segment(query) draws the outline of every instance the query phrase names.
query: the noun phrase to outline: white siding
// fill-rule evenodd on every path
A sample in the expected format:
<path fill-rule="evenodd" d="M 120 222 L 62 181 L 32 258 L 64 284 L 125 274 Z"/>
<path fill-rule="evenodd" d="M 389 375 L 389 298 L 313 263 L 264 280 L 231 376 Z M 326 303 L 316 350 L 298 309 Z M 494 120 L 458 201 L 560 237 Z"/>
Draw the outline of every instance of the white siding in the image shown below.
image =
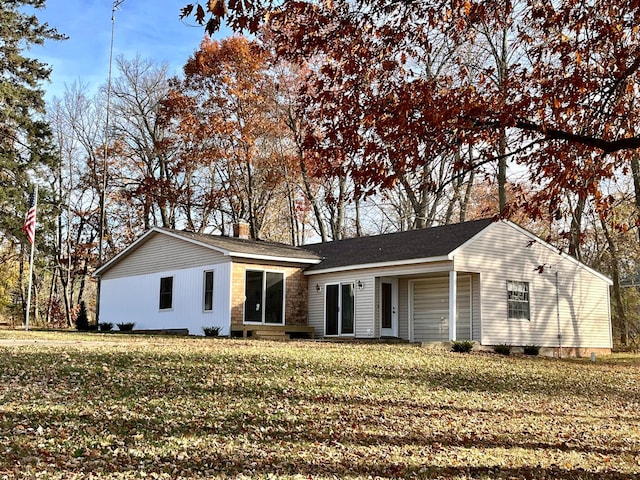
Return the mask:
<path fill-rule="evenodd" d="M 308 274 L 309 295 L 308 310 L 308 325 L 313 326 L 318 336 L 323 336 L 325 331 L 324 318 L 324 299 L 325 285 L 329 283 L 355 282 L 356 286 L 359 279 L 365 286 L 361 289 L 355 288 L 355 337 L 360 338 L 376 338 L 379 334 L 379 307 L 376 303 L 376 297 L 375 293 L 379 291 L 379 283 L 375 280 L 381 277 L 400 277 L 399 286 L 399 337 L 408 340 L 407 314 L 408 310 L 408 294 L 406 280 L 402 280 L 402 276 L 415 276 L 451 270 L 452 262 L 444 261 L 440 262 L 426 263 L 412 265 L 352 270 L 344 272 Z M 316 292 L 316 285 L 320 287 L 320 292 Z"/>
<path fill-rule="evenodd" d="M 409 316 L 409 281 L 405 278 L 400 278 L 398 284 L 399 282 L 399 337 L 402 339 L 409 340 L 409 324 L 408 320 Z"/>
<path fill-rule="evenodd" d="M 476 274 L 472 274 L 471 279 L 472 291 L 471 289 L 472 301 L 472 340 L 479 342 L 481 342 L 482 335 L 481 334 L 482 330 L 481 325 L 481 308 L 482 303 L 481 298 L 480 275 Z"/>
<path fill-rule="evenodd" d="M 325 285 L 333 283 L 353 283 L 355 300 L 355 338 L 375 338 L 375 321 L 376 315 L 374 306 L 375 278 L 370 272 L 355 271 L 351 272 L 308 276 L 309 294 L 308 325 L 313 326 L 317 336 L 324 336 L 325 328 L 324 320 L 325 296 Z M 358 281 L 362 282 L 363 288 L 358 288 Z M 316 290 L 316 285 L 320 286 L 320 292 Z"/>
<path fill-rule="evenodd" d="M 381 281 L 379 277 L 375 278 L 374 292 L 378 294 L 375 295 L 374 316 L 374 337 L 379 338 L 381 335 L 381 301 L 379 293 L 381 290 Z"/>
<path fill-rule="evenodd" d="M 514 345 L 528 345 L 532 344 L 548 347 L 558 346 L 558 334 L 560 333 L 563 347 L 611 348 L 611 332 L 608 301 L 608 285 L 604 279 L 573 261 L 566 258 L 539 242 L 531 242 L 530 238 L 515 227 L 503 222 L 498 222 L 487 229 L 473 241 L 462 248 L 455 256 L 455 268 L 459 271 L 480 271 L 481 307 L 481 344 L 488 345 L 507 343 Z M 507 280 L 529 282 L 531 320 L 508 320 L 506 284 Z M 542 273 L 537 272 L 540 265 L 545 267 Z M 558 280 L 558 290 L 556 290 L 556 273 Z M 479 332 L 474 328 L 474 336 Z"/>
<path fill-rule="evenodd" d="M 466 275 L 458 275 L 457 282 L 457 299 L 456 336 L 456 340 L 467 340 L 471 339 L 471 314 L 472 310 L 471 299 L 471 285 L 470 276 Z"/>
<path fill-rule="evenodd" d="M 205 264 L 210 265 L 218 263 L 228 262 L 229 258 L 218 252 L 165 234 L 157 233 L 152 235 L 137 248 L 106 271 L 102 277 L 103 280 L 117 278 L 195 267 Z"/>
<path fill-rule="evenodd" d="M 220 326 L 222 335 L 229 334 L 230 316 L 230 262 L 182 269 L 167 269 L 160 272 L 131 276 L 123 278 L 103 278 L 101 284 L 100 321 L 113 323 L 115 329 L 117 323 L 135 322 L 135 329 L 164 329 L 187 328 L 190 334 L 203 335 L 202 326 Z M 159 310 L 160 277 L 173 276 L 173 297 L 172 308 L 167 310 Z M 214 270 L 213 311 L 203 311 L 204 271 Z"/>

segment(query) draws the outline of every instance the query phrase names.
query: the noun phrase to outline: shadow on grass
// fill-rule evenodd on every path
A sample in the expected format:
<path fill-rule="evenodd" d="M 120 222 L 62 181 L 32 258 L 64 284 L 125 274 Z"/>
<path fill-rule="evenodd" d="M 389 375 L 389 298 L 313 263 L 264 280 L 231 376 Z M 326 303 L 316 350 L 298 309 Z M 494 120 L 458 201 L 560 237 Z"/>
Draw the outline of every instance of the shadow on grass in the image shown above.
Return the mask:
<path fill-rule="evenodd" d="M 624 440 L 606 442 L 602 445 L 569 443 L 550 439 L 545 440 L 525 432 L 515 432 L 511 435 L 470 434 L 413 429 L 408 432 L 368 433 L 368 429 L 381 431 L 380 416 L 352 410 L 339 399 L 339 404 L 321 406 L 294 419 L 277 418 L 271 411 L 240 412 L 233 410 L 186 418 L 176 414 L 168 419 L 153 417 L 153 407 L 138 414 L 130 412 L 126 418 L 115 415 L 104 417 L 98 413 L 81 415 L 30 413 L 20 415 L 4 412 L 0 416 L 0 430 L 14 434 L 4 436 L 0 473 L 19 463 L 24 466 L 39 459 L 48 464 L 75 465 L 81 472 L 94 473 L 108 464 L 109 471 L 120 472 L 143 470 L 150 472 L 179 472 L 183 476 L 197 471 L 224 474 L 337 476 L 445 478 L 460 476 L 466 478 L 504 478 L 619 479 L 631 477 L 615 471 L 593 472 L 578 468 L 546 467 L 503 468 L 490 465 L 480 467 L 458 466 L 444 467 L 428 462 L 431 455 L 455 450 L 459 459 L 466 449 L 473 449 L 476 464 L 484 449 L 525 449 L 542 458 L 562 452 L 605 456 L 638 455 Z M 169 452 L 177 438 L 182 454 L 153 454 L 157 445 L 169 445 Z M 400 457 L 407 451 L 415 452 L 410 463 L 386 462 L 381 459 L 390 456 Z M 272 398 L 286 406 L 300 405 L 300 397 Z M 59 438 L 58 443 L 42 445 L 42 438 Z M 316 414 L 326 409 L 331 414 L 323 418 Z M 438 408 L 424 414 L 439 417 Z M 145 453 L 129 454 L 129 447 Z M 208 443 L 214 447 L 202 450 Z M 23 426 L 16 432 L 15 425 Z M 45 427 L 39 434 L 38 427 Z"/>
<path fill-rule="evenodd" d="M 391 387 L 398 382 L 411 382 L 426 390 L 452 390 L 450 403 L 439 400 L 430 405 L 406 398 L 394 399 L 392 391 L 376 399 L 337 389 L 334 383 L 352 371 L 328 362 L 304 360 L 304 366 L 291 366 L 293 359 L 245 353 L 222 356 L 206 356 L 196 352 L 184 362 L 184 355 L 83 354 L 84 370 L 55 359 L 59 352 L 29 353 L 26 363 L 39 367 L 12 381 L 14 386 L 37 383 L 44 392 L 55 391 L 60 402 L 66 395 L 72 408 L 65 410 L 63 403 L 51 409 L 9 411 L 0 405 L 1 460 L 0 474 L 20 466 L 74 465 L 73 473 L 128 472 L 170 472 L 174 475 L 288 475 L 356 477 L 624 479 L 631 476 L 610 469 L 600 473 L 564 466 L 510 468 L 493 466 L 444 466 L 429 457 L 449 450 L 464 455 L 465 449 L 523 449 L 540 458 L 557 453 L 574 452 L 578 455 L 638 456 L 638 439 L 613 438 L 565 441 L 551 434 L 542 437 L 526 430 L 526 425 L 508 434 L 491 431 L 491 424 L 477 435 L 447 427 L 429 428 L 444 417 L 456 419 L 469 417 L 467 427 L 473 427 L 473 414 L 486 420 L 495 415 L 494 421 L 520 416 L 550 417 L 554 414 L 515 408 L 464 408 L 455 404 L 456 392 L 509 393 L 515 399 L 529 388 L 537 394 L 570 395 L 588 404 L 589 394 L 582 393 L 577 379 L 555 380 L 541 373 L 529 376 L 484 368 L 466 372 L 457 364 L 454 370 L 398 367 L 396 371 L 362 368 L 353 379 L 354 385 L 366 378 Z M 304 371 L 326 379 L 326 391 L 309 391 L 309 385 L 296 384 L 295 376 Z M 629 389 L 624 385 L 609 392 L 613 400 L 629 402 Z M 575 413 L 559 414 L 561 427 L 553 432 L 574 427 Z M 399 459 L 408 451 L 419 452 L 405 462 L 384 461 L 391 455 Z M 82 395 L 97 402 L 102 410 L 82 407 Z M 395 415 L 387 425 L 379 410 Z M 615 421 L 636 422 L 640 419 L 624 417 Z M 3 382 L 9 377 L 0 366 Z"/>

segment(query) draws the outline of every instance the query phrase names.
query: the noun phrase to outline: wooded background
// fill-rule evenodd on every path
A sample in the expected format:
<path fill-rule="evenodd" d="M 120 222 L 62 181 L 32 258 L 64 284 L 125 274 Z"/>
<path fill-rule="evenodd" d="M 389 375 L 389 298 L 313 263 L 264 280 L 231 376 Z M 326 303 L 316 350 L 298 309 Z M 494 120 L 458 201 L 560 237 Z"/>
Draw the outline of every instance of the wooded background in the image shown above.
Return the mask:
<path fill-rule="evenodd" d="M 233 222 L 247 220 L 252 237 L 296 245 L 445 224 L 483 217 L 507 217 L 613 279 L 612 302 L 615 344 L 630 345 L 639 339 L 638 258 L 640 254 L 640 139 L 637 134 L 640 54 L 640 7 L 633 2 L 465 1 L 368 1 L 285 2 L 220 0 L 185 6 L 181 15 L 193 17 L 210 33 L 223 21 L 239 33 L 223 40 L 205 40 L 185 64 L 182 76 L 170 79 L 166 66 L 141 58 L 115 58 L 113 82 L 93 95 L 81 81 L 70 86 L 62 97 L 45 106 L 40 83 L 48 77 L 49 67 L 24 56 L 25 45 L 62 38 L 57 31 L 39 26 L 35 17 L 20 12 L 19 4 L 42 7 L 44 0 L 31 0 L 0 5 L 2 76 L 0 80 L 0 265 L 0 314 L 8 324 L 20 324 L 25 313 L 29 245 L 20 230 L 34 182 L 40 186 L 34 281 L 34 323 L 49 327 L 71 326 L 82 300 L 92 309 L 95 305 L 95 283 L 91 276 L 101 259 L 110 259 L 152 225 L 227 235 Z M 104 241 L 99 241 L 104 198 Z"/>

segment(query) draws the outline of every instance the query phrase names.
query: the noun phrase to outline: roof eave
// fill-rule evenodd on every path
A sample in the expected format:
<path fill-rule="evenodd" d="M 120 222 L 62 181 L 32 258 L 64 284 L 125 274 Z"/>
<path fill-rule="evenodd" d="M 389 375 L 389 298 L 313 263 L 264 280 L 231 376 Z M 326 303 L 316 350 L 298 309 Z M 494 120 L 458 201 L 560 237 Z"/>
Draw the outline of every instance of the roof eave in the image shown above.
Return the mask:
<path fill-rule="evenodd" d="M 342 266 L 308 271 L 303 272 L 306 276 L 339 272 L 376 268 L 395 267 L 397 266 L 412 265 L 424 263 L 433 263 L 445 261 L 449 261 L 450 259 L 448 255 L 443 256 L 392 261 Z"/>
<path fill-rule="evenodd" d="M 239 258 L 269 261 L 276 261 L 281 262 L 302 264 L 313 265 L 320 263 L 322 261 L 319 259 L 299 258 L 293 257 L 283 257 L 271 255 L 251 254 L 239 252 L 229 252 L 229 256 L 235 259 Z"/>
<path fill-rule="evenodd" d="M 174 238 L 180 239 L 205 248 L 211 249 L 220 253 L 226 256 L 231 255 L 231 251 L 220 247 L 216 246 L 185 236 L 176 233 L 168 230 L 159 229 L 160 232 L 165 234 Z"/>

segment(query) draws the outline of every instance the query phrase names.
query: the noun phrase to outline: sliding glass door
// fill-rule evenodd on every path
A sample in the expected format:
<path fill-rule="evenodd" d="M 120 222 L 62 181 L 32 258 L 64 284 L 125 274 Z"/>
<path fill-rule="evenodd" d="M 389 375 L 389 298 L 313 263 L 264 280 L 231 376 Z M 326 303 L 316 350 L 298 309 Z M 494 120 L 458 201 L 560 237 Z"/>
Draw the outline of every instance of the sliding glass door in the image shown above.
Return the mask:
<path fill-rule="evenodd" d="M 280 324 L 284 324 L 284 275 L 280 272 L 259 271 L 253 270 L 247 270 L 245 276 L 245 306 L 244 319 L 245 323 L 257 323 Z"/>
<path fill-rule="evenodd" d="M 325 336 L 354 335 L 355 308 L 354 301 L 354 287 L 353 283 L 343 283 L 339 284 L 330 284 L 326 285 L 325 311 Z"/>

